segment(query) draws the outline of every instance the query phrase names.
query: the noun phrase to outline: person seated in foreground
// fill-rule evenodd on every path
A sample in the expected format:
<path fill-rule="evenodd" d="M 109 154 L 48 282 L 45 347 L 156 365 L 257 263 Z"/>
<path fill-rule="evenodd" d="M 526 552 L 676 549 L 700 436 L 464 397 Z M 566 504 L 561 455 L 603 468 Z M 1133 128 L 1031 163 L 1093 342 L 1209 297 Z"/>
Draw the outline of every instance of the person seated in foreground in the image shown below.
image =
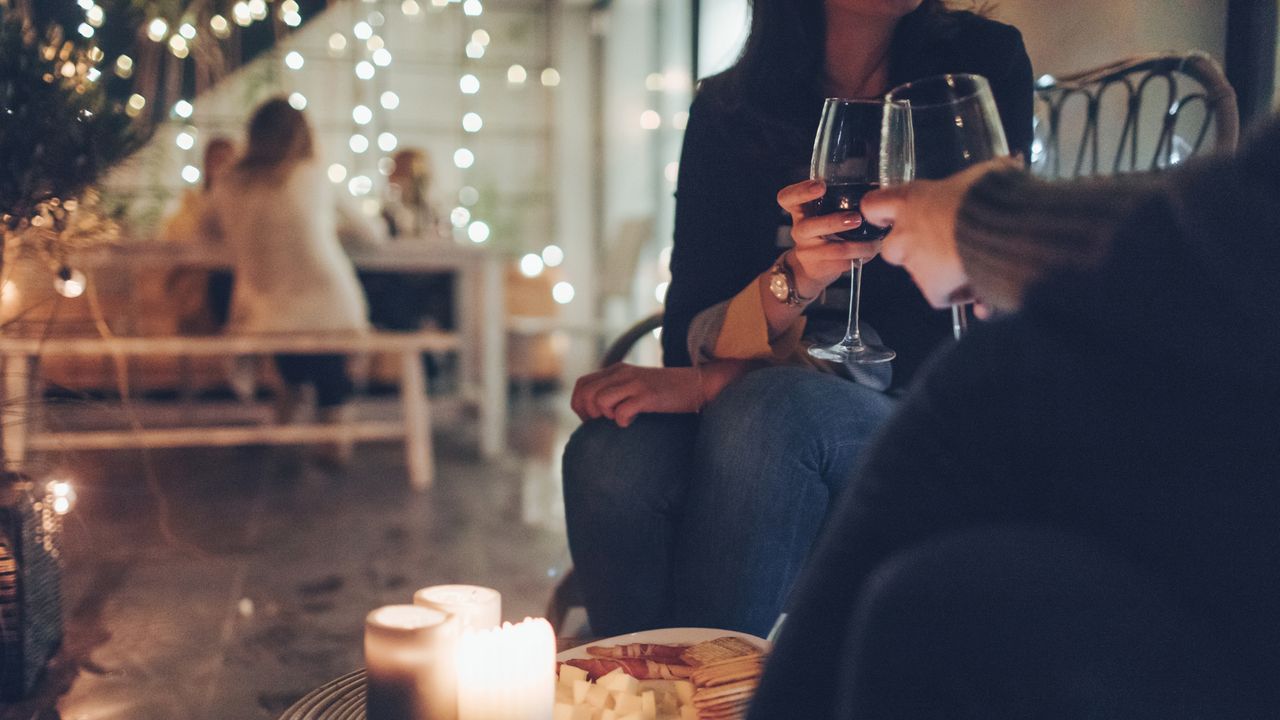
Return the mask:
<path fill-rule="evenodd" d="M 904 267 L 938 307 L 967 296 L 1013 314 L 983 325 L 939 358 L 894 414 L 835 510 L 801 578 L 749 718 L 1100 718 L 1275 717 L 1280 693 L 1280 368 L 1280 123 L 1274 120 L 1235 157 L 1210 158 L 1162 176 L 1047 185 L 1016 169 L 982 166 L 941 182 L 921 182 L 867 196 L 861 207 L 868 221 L 895 226 L 883 245 L 883 258 Z"/>
<path fill-rule="evenodd" d="M 568 539 L 594 635 L 611 635 L 664 626 L 718 627 L 766 635 L 776 620 L 830 506 L 916 367 L 951 336 L 950 314 L 930 308 L 905 273 L 878 260 L 868 261 L 863 280 L 864 333 L 876 333 L 900 354 L 890 366 L 835 365 L 809 359 L 805 344 L 832 344 L 843 335 L 848 311 L 848 285 L 832 287 L 855 259 L 874 256 L 873 245 L 826 240 L 860 221 L 855 212 L 814 217 L 805 206 L 822 194 L 815 184 L 779 197 L 778 189 L 808 176 L 815 132 L 825 96 L 878 98 L 896 84 L 944 72 L 974 72 L 989 77 L 1011 146 L 1026 151 L 1031 143 L 1032 82 L 1030 64 L 1017 29 L 930 0 L 756 0 L 747 48 L 732 70 L 702 82 L 691 108 L 678 177 L 674 246 L 662 334 L 665 369 L 618 364 L 579 380 L 572 405 L 585 422 L 572 437 L 563 460 Z"/>

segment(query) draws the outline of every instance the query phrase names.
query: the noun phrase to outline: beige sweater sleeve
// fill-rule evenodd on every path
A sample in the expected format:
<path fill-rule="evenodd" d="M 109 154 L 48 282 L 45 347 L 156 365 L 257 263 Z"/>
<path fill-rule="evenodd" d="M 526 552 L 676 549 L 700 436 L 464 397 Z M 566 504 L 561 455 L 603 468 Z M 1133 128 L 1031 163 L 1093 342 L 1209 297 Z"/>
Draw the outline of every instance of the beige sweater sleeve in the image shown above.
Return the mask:
<path fill-rule="evenodd" d="M 763 360 L 780 364 L 797 355 L 806 320 L 801 317 L 781 335 L 771 341 L 758 284 L 753 281 L 731 299 L 708 308 L 694 317 L 688 335 L 690 355 L 696 365 L 715 360 Z"/>
<path fill-rule="evenodd" d="M 956 237 L 959 256 L 979 298 L 1000 310 L 1018 309 L 1027 288 L 1054 268 L 1093 266 L 1102 260 L 1109 250 L 1114 229 L 1141 199 L 1160 187 L 1159 177 L 1147 175 L 1053 183 L 1037 180 L 1021 170 L 993 171 L 974 184 L 967 193 L 957 215 Z"/>

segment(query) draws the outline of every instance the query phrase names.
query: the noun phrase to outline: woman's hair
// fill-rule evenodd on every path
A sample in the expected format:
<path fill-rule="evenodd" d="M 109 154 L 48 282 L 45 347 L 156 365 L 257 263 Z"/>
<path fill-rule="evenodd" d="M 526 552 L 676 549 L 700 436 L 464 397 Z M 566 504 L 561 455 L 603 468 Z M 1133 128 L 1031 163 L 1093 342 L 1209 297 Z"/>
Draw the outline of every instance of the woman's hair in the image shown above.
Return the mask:
<path fill-rule="evenodd" d="M 824 98 L 826 19 L 824 0 L 751 0 L 752 11 L 749 34 L 742 52 L 734 66 L 714 80 L 724 100 L 758 115 L 771 116 L 777 121 L 797 112 L 805 117 L 817 115 L 810 106 Z M 903 18 L 900 26 L 935 21 L 944 16 L 947 10 L 945 0 L 923 0 L 919 7 Z"/>
<path fill-rule="evenodd" d="M 203 170 L 204 188 L 207 190 L 211 188 L 215 180 L 233 166 L 236 148 L 233 142 L 228 138 L 219 136 L 210 140 L 205 148 L 203 158 Z"/>
<path fill-rule="evenodd" d="M 244 154 L 237 165 L 237 169 L 245 171 L 267 172 L 283 168 L 314 156 L 312 132 L 304 114 L 293 107 L 283 97 L 267 101 L 257 108 L 249 121 L 247 144 Z"/>

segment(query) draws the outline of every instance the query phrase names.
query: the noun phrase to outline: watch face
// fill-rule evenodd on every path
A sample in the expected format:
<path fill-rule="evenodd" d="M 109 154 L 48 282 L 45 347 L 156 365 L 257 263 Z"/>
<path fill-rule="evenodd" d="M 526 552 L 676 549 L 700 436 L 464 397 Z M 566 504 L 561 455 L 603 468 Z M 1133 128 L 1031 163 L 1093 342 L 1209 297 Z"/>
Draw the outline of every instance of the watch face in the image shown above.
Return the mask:
<path fill-rule="evenodd" d="M 772 294 L 781 302 L 785 302 L 789 299 L 790 291 L 788 280 L 784 272 L 776 271 L 771 275 L 769 287 Z"/>

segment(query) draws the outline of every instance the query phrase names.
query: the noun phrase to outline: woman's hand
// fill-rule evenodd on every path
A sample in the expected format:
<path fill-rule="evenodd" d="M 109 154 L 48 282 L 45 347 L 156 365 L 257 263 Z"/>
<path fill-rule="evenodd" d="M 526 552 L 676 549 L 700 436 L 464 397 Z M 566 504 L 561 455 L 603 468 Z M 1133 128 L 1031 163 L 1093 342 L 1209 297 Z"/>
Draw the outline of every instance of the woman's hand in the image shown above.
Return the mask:
<path fill-rule="evenodd" d="M 881 255 L 889 263 L 905 267 L 930 303 L 939 309 L 953 304 L 976 300 L 958 253 L 955 234 L 957 213 L 966 192 L 981 177 L 992 170 L 1010 166 L 1014 161 L 1004 158 L 977 164 L 948 178 L 936 181 L 918 180 L 906 185 L 875 191 L 863 197 L 860 208 L 871 223 L 894 227 L 883 242 Z"/>
<path fill-rule="evenodd" d="M 620 427 L 628 427 L 637 415 L 648 412 L 663 413 L 693 413 L 699 411 L 704 402 L 698 370 L 691 368 L 656 368 L 617 363 L 597 372 L 582 377 L 576 382 L 571 401 L 572 410 L 584 421 L 602 417 L 612 419 Z"/>
<path fill-rule="evenodd" d="M 796 277 L 797 291 L 800 295 L 813 297 L 850 269 L 851 260 L 875 257 L 877 250 L 875 243 L 857 243 L 831 239 L 838 233 L 858 227 L 862 222 L 862 216 L 855 211 L 814 216 L 808 213 L 812 202 L 822 197 L 826 188 L 822 180 L 810 180 L 785 187 L 778 193 L 777 201 L 792 217 L 792 237 L 795 243 L 790 261 L 791 268 Z"/>

